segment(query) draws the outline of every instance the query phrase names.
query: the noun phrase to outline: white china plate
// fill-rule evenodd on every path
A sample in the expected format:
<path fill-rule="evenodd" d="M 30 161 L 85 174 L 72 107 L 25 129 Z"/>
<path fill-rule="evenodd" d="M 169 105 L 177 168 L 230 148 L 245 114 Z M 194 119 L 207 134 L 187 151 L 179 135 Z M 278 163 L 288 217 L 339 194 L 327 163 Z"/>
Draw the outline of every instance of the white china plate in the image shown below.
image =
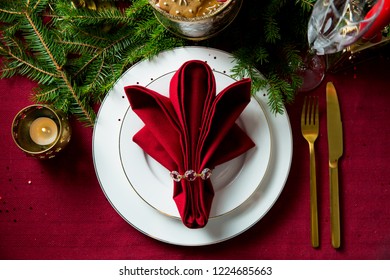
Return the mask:
<path fill-rule="evenodd" d="M 241 115 L 237 122 L 255 143 L 257 145 L 246 153 L 230 161 L 220 165 L 215 168 L 211 177 L 215 194 L 210 212 L 210 217 L 216 217 L 228 213 L 241 205 L 255 192 L 266 172 L 271 154 L 271 141 L 270 130 L 264 113 L 259 102 L 253 98 Z M 119 149 L 123 170 L 130 184 L 138 194 L 142 198 L 151 206 L 163 213 L 172 217 L 181 218 L 172 197 L 173 189 L 173 183 L 168 170 L 148 155 L 136 144 L 130 139 L 143 127 L 143 123 L 129 106 L 124 116 L 119 138 Z M 143 77 L 145 72 L 154 78 L 146 86 L 168 97 L 170 80 L 176 71 L 166 72 L 167 67 L 171 71 L 171 67 L 161 64 L 155 66 L 150 70 L 150 62 L 142 62 L 127 72 L 121 79 L 124 83 L 135 84 Z M 218 92 L 236 80 L 223 73 L 214 70 Z M 123 95 L 123 88 L 110 94 Z M 121 102 L 128 102 L 127 99 Z"/>
<path fill-rule="evenodd" d="M 270 157 L 266 159 L 266 165 L 263 176 L 251 176 L 257 183 L 254 190 L 248 188 L 251 195 L 246 195 L 244 201 L 237 203 L 242 205 L 225 215 L 217 216 L 210 219 L 206 227 L 199 229 L 190 229 L 184 226 L 182 222 L 167 215 L 163 215 L 148 203 L 137 192 L 130 182 L 128 177 L 127 162 L 124 162 L 123 155 L 128 143 L 132 143 L 131 136 L 131 131 L 124 130 L 127 126 L 131 127 L 130 118 L 126 115 L 131 111 L 123 90 L 124 86 L 129 85 L 129 80 L 132 75 L 138 76 L 136 83 L 153 86 L 154 79 L 163 81 L 162 74 L 175 72 L 183 63 L 189 60 L 199 60 L 206 61 L 216 73 L 216 78 L 229 79 L 234 62 L 231 54 L 215 49 L 199 47 L 183 47 L 161 53 L 151 60 L 145 60 L 133 66 L 120 78 L 104 100 L 99 111 L 93 134 L 93 156 L 96 173 L 103 191 L 114 208 L 127 222 L 140 231 L 147 235 L 164 242 L 180 245 L 197 246 L 217 243 L 231 238 L 247 230 L 263 217 L 273 205 L 279 196 L 283 188 L 289 172 L 292 158 L 292 138 L 291 129 L 287 113 L 276 115 L 269 111 L 266 93 L 261 91 L 257 93 L 257 102 L 251 102 L 248 108 L 255 108 L 254 112 L 261 118 L 264 114 L 265 120 L 264 125 L 269 128 L 263 131 L 270 133 Z M 150 163 L 150 159 L 144 159 L 144 164 L 148 165 L 149 172 L 161 171 L 156 163 Z M 252 133 L 252 128 L 247 126 L 247 119 L 238 124 L 243 125 L 247 133 Z M 245 161 L 256 153 L 252 151 L 243 156 Z M 245 170 L 242 163 L 238 163 L 239 173 Z M 154 176 L 157 181 L 162 177 L 158 174 Z M 256 143 L 258 148 L 262 148 L 262 143 Z M 122 137 L 128 139 L 127 143 L 123 142 Z M 152 69 L 160 69 L 158 74 Z M 248 176 L 242 176 L 243 180 L 247 180 Z M 261 138 L 254 137 L 255 142 Z M 255 107 L 260 105 L 261 111 Z M 125 157 L 131 159 L 131 154 Z"/>

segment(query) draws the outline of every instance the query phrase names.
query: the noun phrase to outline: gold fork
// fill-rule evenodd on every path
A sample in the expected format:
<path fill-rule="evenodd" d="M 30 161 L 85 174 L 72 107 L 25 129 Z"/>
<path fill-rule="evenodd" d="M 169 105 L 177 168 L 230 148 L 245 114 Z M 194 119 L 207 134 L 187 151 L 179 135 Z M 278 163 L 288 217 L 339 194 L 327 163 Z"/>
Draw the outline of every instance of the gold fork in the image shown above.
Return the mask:
<path fill-rule="evenodd" d="M 309 145 L 310 157 L 310 202 L 311 224 L 311 239 L 313 247 L 319 247 L 318 215 L 317 202 L 316 170 L 316 166 L 315 153 L 314 143 L 318 136 L 319 132 L 319 122 L 318 97 L 305 97 L 301 117 L 301 129 L 303 137 L 306 139 Z"/>

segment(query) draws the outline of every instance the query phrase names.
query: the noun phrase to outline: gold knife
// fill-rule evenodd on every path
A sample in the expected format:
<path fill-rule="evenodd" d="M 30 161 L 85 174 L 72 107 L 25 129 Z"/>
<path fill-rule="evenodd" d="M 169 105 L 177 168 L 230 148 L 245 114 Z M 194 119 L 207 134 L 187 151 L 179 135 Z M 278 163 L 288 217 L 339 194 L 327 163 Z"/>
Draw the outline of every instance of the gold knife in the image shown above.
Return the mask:
<path fill-rule="evenodd" d="M 335 87 L 332 82 L 328 82 L 326 90 L 327 110 L 327 122 L 328 140 L 329 162 L 330 186 L 330 204 L 331 226 L 332 247 L 339 248 L 341 243 L 340 224 L 339 190 L 338 169 L 338 161 L 343 153 L 343 141 L 342 124 L 339 104 Z"/>

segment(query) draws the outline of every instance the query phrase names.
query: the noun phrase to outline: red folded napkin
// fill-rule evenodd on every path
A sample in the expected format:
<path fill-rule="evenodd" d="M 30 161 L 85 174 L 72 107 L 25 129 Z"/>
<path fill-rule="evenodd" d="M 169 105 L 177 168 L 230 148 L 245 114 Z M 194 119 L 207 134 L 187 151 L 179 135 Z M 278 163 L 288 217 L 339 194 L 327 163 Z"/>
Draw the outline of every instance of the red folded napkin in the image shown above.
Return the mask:
<path fill-rule="evenodd" d="M 141 130 L 134 135 L 133 140 L 148 154 L 169 170 L 174 183 L 173 197 L 183 222 L 188 228 L 203 228 L 207 223 L 214 194 L 212 183 L 210 179 L 212 169 L 216 166 L 232 159 L 244 153 L 256 145 L 235 122 L 251 99 L 250 91 L 251 83 L 250 78 L 235 82 L 216 95 L 216 85 L 215 78 L 211 69 L 205 62 L 193 60 L 183 64 L 173 77 L 170 83 L 169 98 L 145 87 L 134 85 L 125 87 L 125 91 L 133 111 L 138 115 L 145 125 Z"/>

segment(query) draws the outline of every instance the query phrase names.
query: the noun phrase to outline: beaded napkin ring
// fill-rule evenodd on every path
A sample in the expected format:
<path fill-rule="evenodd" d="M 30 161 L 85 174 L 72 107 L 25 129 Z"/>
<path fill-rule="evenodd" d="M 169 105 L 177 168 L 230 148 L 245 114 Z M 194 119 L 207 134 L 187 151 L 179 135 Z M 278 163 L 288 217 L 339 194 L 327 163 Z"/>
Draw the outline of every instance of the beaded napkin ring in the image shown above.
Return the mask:
<path fill-rule="evenodd" d="M 170 172 L 170 175 L 173 180 L 180 183 L 181 179 L 186 179 L 190 181 L 194 181 L 197 177 L 199 177 L 204 180 L 205 180 L 209 179 L 212 174 L 211 170 L 208 168 L 206 168 L 202 170 L 201 173 L 197 173 L 193 170 L 187 170 L 184 174 L 184 175 L 179 174 L 179 172 L 175 171 Z"/>

